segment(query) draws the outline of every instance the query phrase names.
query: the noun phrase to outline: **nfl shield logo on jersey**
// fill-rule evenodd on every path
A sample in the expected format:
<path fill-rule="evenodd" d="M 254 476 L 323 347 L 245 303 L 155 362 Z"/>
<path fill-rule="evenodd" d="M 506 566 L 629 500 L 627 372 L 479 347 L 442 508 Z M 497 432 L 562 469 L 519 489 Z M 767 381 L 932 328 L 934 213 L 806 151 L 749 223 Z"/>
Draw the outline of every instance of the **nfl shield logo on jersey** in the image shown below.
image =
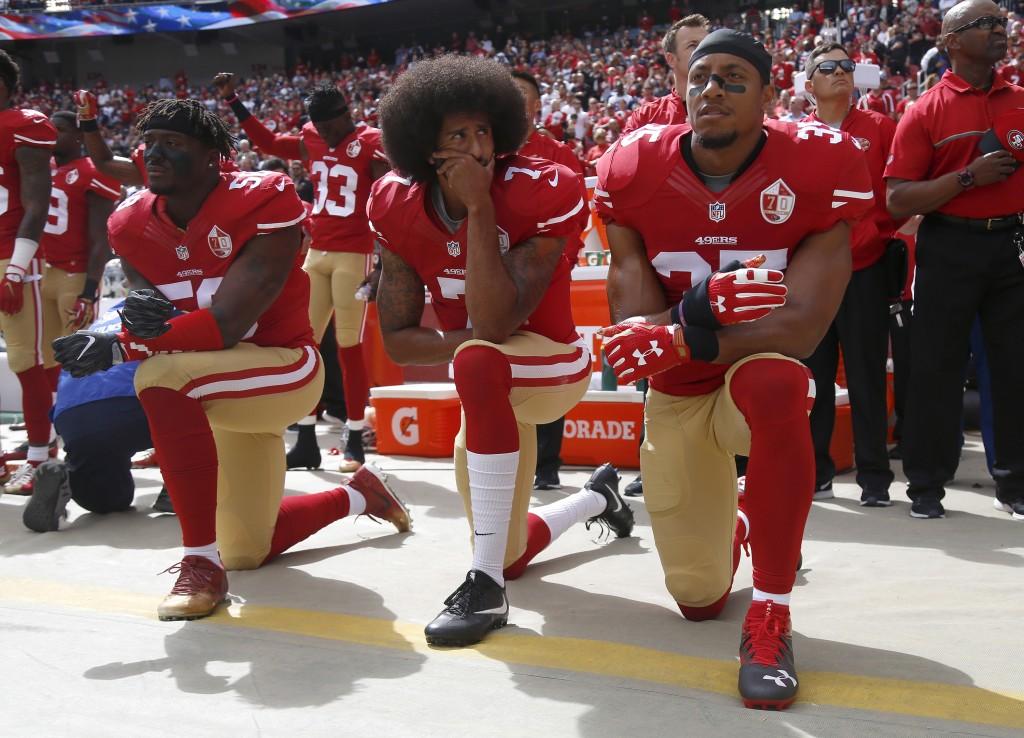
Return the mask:
<path fill-rule="evenodd" d="M 214 255 L 220 258 L 227 258 L 232 253 L 233 245 L 231 236 L 215 225 L 208 234 L 208 243 L 210 248 Z"/>
<path fill-rule="evenodd" d="M 450 256 L 454 257 L 458 257 L 461 253 L 461 245 L 459 241 L 447 241 L 447 250 Z"/>
<path fill-rule="evenodd" d="M 725 203 L 719 202 L 709 203 L 708 210 L 708 217 L 713 222 L 720 222 L 724 220 L 726 216 L 726 207 Z"/>
<path fill-rule="evenodd" d="M 79 174 L 77 168 L 69 171 L 66 176 L 66 184 L 71 185 L 75 183 L 79 179 Z"/>
<path fill-rule="evenodd" d="M 346 150 L 347 155 L 351 158 L 355 158 L 358 157 L 361 151 L 361 142 L 358 140 L 353 140 L 348 146 Z"/>
<path fill-rule="evenodd" d="M 176 247 L 176 253 L 177 257 L 180 260 L 184 261 L 188 260 L 190 255 L 188 249 L 185 245 L 180 245 Z"/>
<path fill-rule="evenodd" d="M 760 208 L 762 216 L 769 224 L 780 224 L 786 222 L 792 214 L 795 207 L 795 194 L 787 184 L 780 178 L 760 193 Z"/>

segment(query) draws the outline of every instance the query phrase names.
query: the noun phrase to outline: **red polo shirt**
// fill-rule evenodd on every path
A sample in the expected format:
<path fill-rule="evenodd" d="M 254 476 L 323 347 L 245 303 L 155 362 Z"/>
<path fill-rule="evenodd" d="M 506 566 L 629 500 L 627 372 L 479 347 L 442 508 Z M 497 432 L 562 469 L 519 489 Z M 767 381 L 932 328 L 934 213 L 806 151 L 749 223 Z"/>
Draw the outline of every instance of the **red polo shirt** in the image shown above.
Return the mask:
<path fill-rule="evenodd" d="M 889 161 L 884 173 L 884 177 L 914 181 L 926 181 L 963 169 L 980 155 L 978 145 L 982 136 L 993 124 L 993 119 L 1005 111 L 1024 107 L 1024 88 L 1011 85 L 998 75 L 993 75 L 993 84 L 988 91 L 974 88 L 951 71 L 946 71 L 939 83 L 926 92 L 907 111 L 898 125 Z M 1024 211 L 1024 166 L 1004 181 L 964 191 L 939 208 L 938 212 L 959 217 L 984 218 L 1003 216 Z"/>
<path fill-rule="evenodd" d="M 855 224 L 851 238 L 852 258 L 854 271 L 873 265 L 882 257 L 887 243 L 902 223 L 891 218 L 886 207 L 886 187 L 883 174 L 890 152 L 897 125 L 888 117 L 878 112 L 861 110 L 853 107 L 848 112 L 839 129 L 854 139 L 864 155 L 872 181 L 872 188 L 875 198 L 871 212 Z M 815 111 L 809 116 L 809 120 L 822 122 Z"/>

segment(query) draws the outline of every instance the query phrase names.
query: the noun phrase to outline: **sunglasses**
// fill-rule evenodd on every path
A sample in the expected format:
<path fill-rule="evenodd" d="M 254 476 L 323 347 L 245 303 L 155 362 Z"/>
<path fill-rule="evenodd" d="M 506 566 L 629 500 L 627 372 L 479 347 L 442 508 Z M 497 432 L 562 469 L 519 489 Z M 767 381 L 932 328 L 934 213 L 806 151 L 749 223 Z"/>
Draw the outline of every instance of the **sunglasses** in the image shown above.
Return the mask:
<path fill-rule="evenodd" d="M 960 27 L 953 30 L 952 33 L 959 33 L 974 28 L 978 28 L 982 30 L 991 31 L 997 25 L 1005 29 L 1008 24 L 1008 18 L 1000 16 L 982 16 Z"/>
<path fill-rule="evenodd" d="M 848 74 L 852 74 L 856 67 L 856 63 L 849 59 L 841 60 L 827 60 L 819 63 L 810 74 L 810 76 L 819 71 L 826 75 L 832 75 L 837 69 L 841 69 Z"/>

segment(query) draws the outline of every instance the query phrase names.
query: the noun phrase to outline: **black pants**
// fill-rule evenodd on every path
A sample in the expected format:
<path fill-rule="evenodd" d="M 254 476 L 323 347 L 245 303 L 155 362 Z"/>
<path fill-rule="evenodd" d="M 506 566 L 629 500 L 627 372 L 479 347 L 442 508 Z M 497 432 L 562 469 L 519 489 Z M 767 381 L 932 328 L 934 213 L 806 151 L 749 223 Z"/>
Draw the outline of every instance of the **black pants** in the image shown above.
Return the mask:
<path fill-rule="evenodd" d="M 327 327 L 320 343 L 319 349 L 324 366 L 325 378 L 321 399 L 321 403 L 324 409 L 340 419 L 347 420 L 347 415 L 342 380 L 342 372 L 337 354 L 338 352 L 333 317 Z"/>
<path fill-rule="evenodd" d="M 815 379 L 816 397 L 810 417 L 811 432 L 815 449 L 817 486 L 831 482 L 836 470 L 829 453 L 835 415 L 835 380 L 840 345 L 842 348 L 850 401 L 858 486 L 866 490 L 886 492 L 893 479 L 887 454 L 886 365 L 888 346 L 888 305 L 884 265 L 880 262 L 853 273 L 836 317 L 819 346 L 806 362 Z"/>
<path fill-rule="evenodd" d="M 73 500 L 88 511 L 99 513 L 108 513 L 126 510 L 132 506 L 135 486 L 131 471 L 131 458 L 134 454 L 152 447 L 148 422 L 136 397 L 118 397 L 89 403 L 66 410 L 57 417 L 54 426 L 63 439 Z"/>
<path fill-rule="evenodd" d="M 918 234 L 913 329 L 911 335 L 911 378 L 908 393 L 903 445 L 904 470 L 909 482 L 908 497 L 944 497 L 944 485 L 955 476 L 959 458 L 958 442 L 962 408 L 963 382 L 972 322 L 979 315 L 991 372 L 995 457 L 993 472 L 999 500 L 1008 503 L 1024 498 L 1024 394 L 1020 390 L 1019 376 L 1024 364 L 1024 273 L 1014 241 L 1014 229 L 992 232 L 973 231 L 925 217 Z"/>
<path fill-rule="evenodd" d="M 912 300 L 899 302 L 899 311 L 890 315 L 890 339 L 893 364 L 895 425 L 893 431 L 893 436 L 897 443 L 901 442 L 906 411 L 906 399 L 909 386 L 910 370 L 910 339 L 912 328 Z"/>
<path fill-rule="evenodd" d="M 564 429 L 565 418 L 563 417 L 555 421 L 537 426 L 537 452 L 536 475 L 551 474 L 557 474 L 561 468 L 562 462 L 560 454 Z"/>

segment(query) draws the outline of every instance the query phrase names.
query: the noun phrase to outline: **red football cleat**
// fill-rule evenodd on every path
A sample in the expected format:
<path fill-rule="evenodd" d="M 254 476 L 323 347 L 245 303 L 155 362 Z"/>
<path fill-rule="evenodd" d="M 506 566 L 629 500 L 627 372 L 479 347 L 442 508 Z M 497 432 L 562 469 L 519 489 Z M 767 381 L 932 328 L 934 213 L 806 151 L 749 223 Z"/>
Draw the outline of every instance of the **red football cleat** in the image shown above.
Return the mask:
<path fill-rule="evenodd" d="M 354 474 L 349 483 L 351 487 L 361 493 L 366 500 L 366 506 L 365 514 L 374 519 L 386 520 L 394 525 L 399 532 L 408 532 L 411 527 L 411 517 L 407 508 L 398 496 L 385 482 L 386 476 L 374 464 L 365 464 Z"/>
<path fill-rule="evenodd" d="M 798 684 L 792 645 L 790 613 L 788 606 L 780 605 L 769 600 L 752 602 L 743 625 L 739 652 L 740 660 L 738 687 L 745 706 L 749 708 L 783 710 L 795 700 Z"/>
<path fill-rule="evenodd" d="M 178 578 L 170 593 L 158 607 L 158 618 L 163 621 L 192 620 L 208 616 L 213 613 L 219 604 L 227 599 L 228 584 L 225 570 L 204 556 L 185 556 L 182 560 L 162 573 L 178 573 Z"/>

